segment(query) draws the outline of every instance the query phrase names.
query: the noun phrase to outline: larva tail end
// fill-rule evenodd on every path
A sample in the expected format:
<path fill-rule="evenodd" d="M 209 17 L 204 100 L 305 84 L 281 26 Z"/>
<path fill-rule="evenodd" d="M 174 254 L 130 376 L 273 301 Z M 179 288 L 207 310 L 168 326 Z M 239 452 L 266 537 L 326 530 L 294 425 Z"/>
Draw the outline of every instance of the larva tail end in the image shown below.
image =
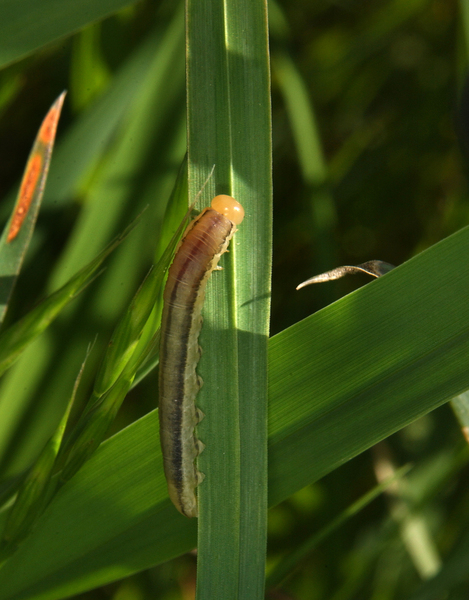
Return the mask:
<path fill-rule="evenodd" d="M 170 499 L 178 511 L 184 516 L 190 518 L 198 516 L 198 512 L 197 501 L 195 493 L 192 491 L 188 494 L 183 494 L 182 497 L 177 488 L 172 482 L 168 482 L 168 490 Z M 197 486 L 200 481 L 199 479 L 198 472 L 195 473 L 196 479 L 195 485 Z"/>
<path fill-rule="evenodd" d="M 238 225 L 242 222 L 245 213 L 242 205 L 230 196 L 226 195 L 218 195 L 212 200 L 211 204 L 211 208 L 222 214 L 228 219 L 237 225 Z"/>

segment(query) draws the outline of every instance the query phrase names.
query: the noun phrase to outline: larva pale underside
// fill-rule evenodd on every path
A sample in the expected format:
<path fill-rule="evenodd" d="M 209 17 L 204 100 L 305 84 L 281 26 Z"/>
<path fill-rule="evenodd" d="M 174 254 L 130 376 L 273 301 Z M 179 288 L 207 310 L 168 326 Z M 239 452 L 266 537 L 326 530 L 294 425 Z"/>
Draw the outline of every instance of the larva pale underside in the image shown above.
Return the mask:
<path fill-rule="evenodd" d="M 164 295 L 159 362 L 159 408 L 160 436 L 165 474 L 170 498 L 178 510 L 187 517 L 198 516 L 196 487 L 205 476 L 196 469 L 195 460 L 205 446 L 195 435 L 195 427 L 204 415 L 196 408 L 195 399 L 202 382 L 196 371 L 200 355 L 198 339 L 202 324 L 202 310 L 208 278 L 217 265 L 221 255 L 225 252 L 233 235 L 244 216 L 244 211 L 240 204 L 230 196 L 220 195 L 212 200 L 211 207 L 204 210 L 188 227 L 180 243 L 169 271 Z"/>

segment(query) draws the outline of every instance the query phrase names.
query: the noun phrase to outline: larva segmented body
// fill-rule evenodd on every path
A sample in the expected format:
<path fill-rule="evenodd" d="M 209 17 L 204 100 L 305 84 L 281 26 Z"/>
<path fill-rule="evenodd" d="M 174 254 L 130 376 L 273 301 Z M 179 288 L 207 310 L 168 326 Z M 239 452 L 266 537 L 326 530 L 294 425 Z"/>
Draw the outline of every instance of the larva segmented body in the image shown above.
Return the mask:
<path fill-rule="evenodd" d="M 164 292 L 164 302 L 161 330 L 159 378 L 159 406 L 160 436 L 164 466 L 170 498 L 178 510 L 185 516 L 192 517 L 198 515 L 196 487 L 205 476 L 197 470 L 194 461 L 205 446 L 195 436 L 195 427 L 204 415 L 195 407 L 195 399 L 202 382 L 195 370 L 200 357 L 198 338 L 202 324 L 201 313 L 205 296 L 205 288 L 211 272 L 216 268 L 221 255 L 227 250 L 230 240 L 244 216 L 244 210 L 238 202 L 229 196 L 222 195 L 214 198 L 210 208 L 205 209 L 187 228 L 168 273 L 168 278 Z"/>

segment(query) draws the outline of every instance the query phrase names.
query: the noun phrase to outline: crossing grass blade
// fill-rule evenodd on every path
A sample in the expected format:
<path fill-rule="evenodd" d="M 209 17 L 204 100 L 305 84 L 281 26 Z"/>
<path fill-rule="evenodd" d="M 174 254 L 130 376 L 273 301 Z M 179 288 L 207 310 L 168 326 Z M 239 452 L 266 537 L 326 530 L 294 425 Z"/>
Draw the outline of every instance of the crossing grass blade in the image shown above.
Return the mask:
<path fill-rule="evenodd" d="M 469 243 L 469 228 L 463 229 L 387 274 L 272 338 L 269 343 L 269 505 L 274 505 L 422 415 L 469 388 L 467 365 L 469 318 L 467 295 L 469 260 L 465 249 Z M 78 474 L 62 488 L 61 493 L 42 516 L 34 532 L 0 572 L 0 599 L 27 598 L 59 599 L 114 580 L 191 550 L 195 545 L 196 521 L 185 519 L 171 506 L 167 494 L 158 442 L 158 422 L 156 410 L 104 443 Z M 410 326 L 414 335 L 406 335 Z"/>

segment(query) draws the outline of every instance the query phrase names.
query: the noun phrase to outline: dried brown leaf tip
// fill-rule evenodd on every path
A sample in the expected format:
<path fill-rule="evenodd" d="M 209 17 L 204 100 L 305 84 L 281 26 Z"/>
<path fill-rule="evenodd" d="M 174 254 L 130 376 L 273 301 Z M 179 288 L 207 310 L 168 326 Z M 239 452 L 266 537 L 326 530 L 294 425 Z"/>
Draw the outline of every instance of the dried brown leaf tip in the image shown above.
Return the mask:
<path fill-rule="evenodd" d="M 58 122 L 65 96 L 64 91 L 56 100 L 45 117 L 41 125 L 27 163 L 21 184 L 15 209 L 12 217 L 7 235 L 7 243 L 10 243 L 17 236 L 26 217 L 33 200 L 42 194 L 48 170 Z"/>
<path fill-rule="evenodd" d="M 392 270 L 394 266 L 386 262 L 378 260 L 372 260 L 355 266 L 345 265 L 315 276 L 299 284 L 296 289 L 298 290 L 311 284 L 335 280 L 343 277 L 346 275 L 363 272 L 377 278 L 387 273 Z"/>

